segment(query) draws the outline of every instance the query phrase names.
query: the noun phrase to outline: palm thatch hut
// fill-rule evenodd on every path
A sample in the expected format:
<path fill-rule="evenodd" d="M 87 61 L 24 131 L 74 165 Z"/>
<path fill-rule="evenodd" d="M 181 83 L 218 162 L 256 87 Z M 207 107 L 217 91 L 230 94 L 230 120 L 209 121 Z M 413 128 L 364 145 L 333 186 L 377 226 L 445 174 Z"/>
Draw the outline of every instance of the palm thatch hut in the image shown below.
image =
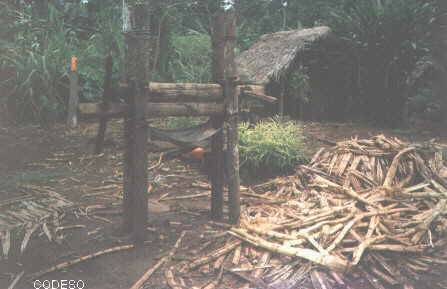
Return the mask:
<path fill-rule="evenodd" d="M 268 94 L 279 98 L 279 110 L 280 114 L 284 113 L 286 107 L 286 112 L 291 113 L 299 113 L 299 111 L 291 112 L 289 108 L 291 103 L 304 103 L 311 93 L 314 100 L 319 89 L 317 87 L 324 84 L 313 85 L 314 82 L 307 71 L 309 66 L 318 53 L 312 53 L 317 49 L 331 42 L 334 38 L 329 27 L 323 26 L 313 28 L 278 32 L 261 36 L 248 50 L 244 51 L 237 57 L 236 62 L 240 80 L 244 82 L 253 84 L 264 85 Z M 301 109 L 297 110 L 304 110 L 304 105 L 301 105 Z"/>

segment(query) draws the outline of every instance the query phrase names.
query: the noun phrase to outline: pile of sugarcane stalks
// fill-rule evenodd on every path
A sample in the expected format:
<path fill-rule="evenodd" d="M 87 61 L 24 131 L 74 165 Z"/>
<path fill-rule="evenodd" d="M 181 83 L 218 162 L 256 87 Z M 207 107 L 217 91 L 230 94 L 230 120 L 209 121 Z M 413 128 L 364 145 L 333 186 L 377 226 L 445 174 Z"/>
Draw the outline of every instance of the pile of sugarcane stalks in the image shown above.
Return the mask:
<path fill-rule="evenodd" d="M 192 283 L 182 282 L 191 288 L 316 288 L 447 288 L 447 279 L 441 274 L 447 272 L 447 182 L 438 175 L 443 168 L 442 155 L 438 146 L 432 143 L 415 145 L 405 143 L 397 139 L 377 136 L 370 139 L 355 139 L 338 143 L 333 147 L 321 149 L 314 157 L 309 165 L 298 167 L 296 175 L 275 180 L 263 185 L 251 188 L 252 192 L 281 201 L 247 204 L 243 207 L 241 226 L 228 229 L 225 233 L 212 236 L 202 242 L 199 249 L 189 251 L 196 256 L 175 266 L 171 271 L 170 278 L 189 279 Z"/>

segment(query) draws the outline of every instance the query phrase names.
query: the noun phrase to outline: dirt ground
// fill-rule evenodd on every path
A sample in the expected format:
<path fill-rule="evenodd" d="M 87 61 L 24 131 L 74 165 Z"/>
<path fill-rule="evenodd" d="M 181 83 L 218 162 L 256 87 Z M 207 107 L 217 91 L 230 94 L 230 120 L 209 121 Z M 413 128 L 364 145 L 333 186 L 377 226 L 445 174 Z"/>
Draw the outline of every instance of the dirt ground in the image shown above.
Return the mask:
<path fill-rule="evenodd" d="M 129 238 L 120 234 L 122 191 L 122 122 L 113 122 L 107 136 L 107 146 L 103 155 L 93 156 L 93 140 L 97 125 L 84 122 L 77 130 L 67 131 L 63 125 L 57 125 L 50 129 L 41 129 L 37 126 L 14 127 L 0 126 L 0 214 L 4 205 L 26 193 L 23 186 L 32 185 L 56 192 L 75 204 L 66 214 L 61 226 L 77 226 L 63 231 L 59 242 L 49 242 L 42 233 L 33 235 L 24 253 L 19 257 L 20 242 L 13 243 L 9 260 L 0 260 L 0 288 L 7 288 L 18 273 L 25 271 L 24 276 L 14 289 L 33 289 L 32 281 L 26 276 L 62 262 L 110 248 L 130 244 Z M 189 247 L 201 241 L 200 235 L 214 229 L 207 223 L 209 200 L 205 197 L 192 200 L 158 201 L 162 198 L 203 193 L 207 182 L 199 163 L 193 163 L 183 160 L 172 160 L 158 164 L 160 152 L 148 146 L 151 189 L 149 195 L 149 226 L 147 232 L 147 244 L 144 249 L 133 249 L 106 255 L 39 278 L 41 280 L 83 280 L 85 288 L 104 289 L 127 289 L 151 266 L 172 247 L 182 231 L 188 231 L 176 258 L 186 256 Z M 337 124 L 303 123 L 310 153 L 329 142 L 357 136 L 366 137 L 382 133 L 407 140 L 420 142 L 435 138 L 442 143 L 447 143 L 447 129 L 425 126 L 403 130 L 389 130 L 353 124 Z M 167 288 L 160 278 L 160 274 L 155 274 L 153 279 L 146 288 L 157 289 Z"/>

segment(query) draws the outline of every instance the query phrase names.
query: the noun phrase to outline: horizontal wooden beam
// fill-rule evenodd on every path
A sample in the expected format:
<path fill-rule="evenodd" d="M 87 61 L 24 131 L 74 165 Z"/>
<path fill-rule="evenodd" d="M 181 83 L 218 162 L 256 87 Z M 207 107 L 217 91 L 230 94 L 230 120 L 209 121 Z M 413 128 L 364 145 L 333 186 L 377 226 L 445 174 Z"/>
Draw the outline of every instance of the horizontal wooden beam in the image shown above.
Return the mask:
<path fill-rule="evenodd" d="M 162 103 L 191 102 L 220 102 L 223 98 L 223 89 L 221 85 L 217 84 L 185 83 L 166 83 L 150 82 L 146 88 L 148 92 L 150 102 Z M 265 89 L 263 85 L 249 85 L 246 84 L 237 86 L 237 94 L 241 96 L 246 96 L 270 103 L 274 103 L 279 102 L 277 98 L 265 94 Z M 120 84 L 120 88 L 126 88 L 127 84 Z"/>
<path fill-rule="evenodd" d="M 239 85 L 237 88 L 240 96 L 245 96 L 257 99 L 266 102 L 270 103 L 274 103 L 278 102 L 278 99 L 272 96 L 266 95 L 264 86 L 260 85 Z"/>
<path fill-rule="evenodd" d="M 265 94 L 265 87 L 262 85 L 238 85 L 237 87 L 237 91 L 239 94 L 244 93 L 250 93 L 261 94 Z"/>
<path fill-rule="evenodd" d="M 147 117 L 150 118 L 172 116 L 210 116 L 223 115 L 225 111 L 225 105 L 222 103 L 148 103 L 146 109 Z M 98 117 L 102 116 L 115 117 L 122 117 L 127 111 L 127 104 L 112 103 L 108 104 L 106 108 L 102 103 L 81 103 L 79 106 L 79 110 L 82 115 L 89 117 Z"/>
<path fill-rule="evenodd" d="M 241 95 L 244 96 L 254 98 L 258 100 L 259 100 L 273 104 L 274 104 L 278 102 L 278 99 L 274 97 L 268 95 L 255 93 L 247 92 L 246 92 Z"/>
<path fill-rule="evenodd" d="M 149 91 L 149 97 L 150 101 L 154 102 L 163 101 L 161 102 L 194 101 L 218 101 L 223 99 L 223 90 L 221 85 L 217 84 L 210 84 L 188 83 L 163 83 L 151 82 L 148 87 Z"/>
<path fill-rule="evenodd" d="M 127 111 L 127 104 L 115 103 L 110 103 L 106 104 L 100 103 L 79 103 L 79 111 L 81 115 L 89 117 L 112 117 L 110 118 L 117 117 L 122 117 Z"/>

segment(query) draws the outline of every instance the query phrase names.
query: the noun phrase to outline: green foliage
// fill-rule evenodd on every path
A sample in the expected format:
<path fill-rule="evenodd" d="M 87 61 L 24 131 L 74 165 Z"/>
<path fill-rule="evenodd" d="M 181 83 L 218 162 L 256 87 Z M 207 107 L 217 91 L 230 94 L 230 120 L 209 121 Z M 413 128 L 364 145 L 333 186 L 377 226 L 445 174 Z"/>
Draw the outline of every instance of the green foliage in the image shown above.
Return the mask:
<path fill-rule="evenodd" d="M 380 1 L 364 0 L 347 0 L 340 9 L 333 10 L 329 18 L 329 22 L 339 37 L 345 41 L 345 59 L 349 59 L 351 70 L 355 70 L 357 79 L 352 83 L 357 94 L 356 108 L 370 120 L 390 125 L 401 120 L 402 110 L 408 97 L 406 93 L 408 77 L 415 68 L 417 61 L 430 52 L 430 48 L 428 39 L 431 23 L 436 14 L 436 7 L 428 2 L 424 4 L 419 0 L 384 0 Z"/>
<path fill-rule="evenodd" d="M 70 56 L 76 54 L 74 48 L 78 41 L 74 34 L 58 25 L 57 11 L 52 8 L 48 21 L 34 18 L 28 9 L 19 14 L 13 27 L 16 31 L 15 42 L 3 44 L 3 52 L 0 58 L 3 67 L 12 67 L 15 71 L 15 77 L 3 81 L 2 85 L 12 88 L 19 108 L 19 119 L 35 120 L 43 118 L 48 113 L 57 111 L 63 102 L 60 98 L 60 92 L 64 90 L 64 79 L 67 75 L 67 68 L 63 65 L 69 63 Z"/>
<path fill-rule="evenodd" d="M 240 125 L 239 129 L 240 137 L 239 145 L 241 170 L 247 172 L 253 173 L 262 171 L 268 173 L 272 173 L 285 172 L 294 168 L 297 164 L 305 162 L 307 158 L 304 149 L 304 140 L 302 127 L 297 123 L 289 121 L 283 121 L 275 118 L 273 119 L 265 120 L 258 123 L 254 128 L 250 128 L 248 124 L 244 123 Z"/>
<path fill-rule="evenodd" d="M 103 79 L 103 66 L 104 58 L 107 53 L 112 53 L 116 55 L 115 59 L 122 59 L 122 42 L 120 28 L 120 21 L 117 13 L 111 9 L 105 9 L 98 13 L 98 25 L 94 24 L 91 32 L 80 29 L 73 23 L 68 23 L 65 11 L 60 11 L 50 4 L 48 19 L 42 19 L 34 16 L 30 6 L 26 6 L 20 11 L 11 10 L 9 12 L 15 15 L 15 20 L 10 27 L 15 33 L 15 37 L 11 41 L 1 43 L 1 49 L 0 62 L 3 68 L 12 68 L 15 74 L 12 78 L 3 80 L 0 84 L 1 89 L 11 88 L 18 107 L 18 119 L 24 121 L 32 121 L 41 120 L 54 121 L 57 114 L 64 112 L 68 94 L 68 71 L 71 56 L 77 56 L 81 87 L 81 100 L 90 100 L 101 95 L 101 86 Z M 68 11 L 74 14 L 73 7 Z M 121 63 L 117 63 L 116 72 Z"/>
<path fill-rule="evenodd" d="M 170 66 L 172 77 L 176 82 L 209 82 L 210 78 L 210 66 L 211 40 L 208 34 L 195 32 L 191 32 L 186 35 L 174 35 L 172 38 L 172 42 L 174 53 Z"/>

